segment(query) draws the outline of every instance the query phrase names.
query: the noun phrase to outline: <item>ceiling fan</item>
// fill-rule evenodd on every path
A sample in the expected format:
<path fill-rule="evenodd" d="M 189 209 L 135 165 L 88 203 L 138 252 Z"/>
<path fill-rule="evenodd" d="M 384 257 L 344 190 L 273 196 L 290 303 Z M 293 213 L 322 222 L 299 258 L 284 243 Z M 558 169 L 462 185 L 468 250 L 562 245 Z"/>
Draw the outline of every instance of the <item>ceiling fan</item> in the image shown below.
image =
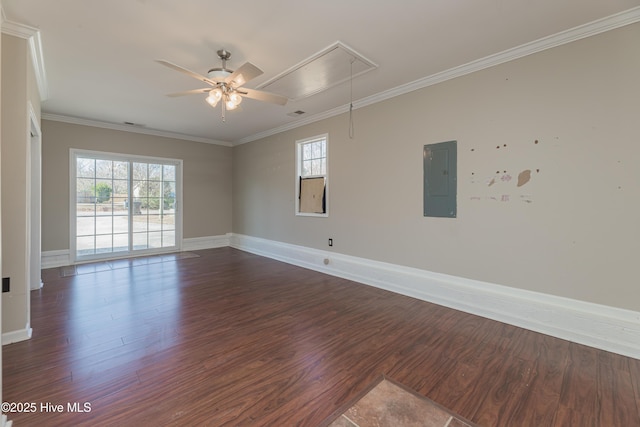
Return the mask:
<path fill-rule="evenodd" d="M 224 49 L 219 49 L 217 54 L 222 63 L 221 67 L 209 69 L 206 77 L 180 66 L 164 60 L 156 60 L 161 64 L 190 76 L 210 85 L 210 87 L 168 94 L 169 97 L 175 97 L 194 94 L 208 94 L 205 100 L 214 108 L 221 101 L 222 109 L 222 120 L 225 121 L 225 110 L 235 110 L 242 101 L 243 97 L 249 98 L 281 105 L 285 105 L 288 100 L 286 97 L 262 91 L 242 87 L 245 83 L 264 73 L 252 63 L 247 62 L 235 71 L 230 70 L 226 68 L 226 62 L 231 57 L 231 53 Z"/>

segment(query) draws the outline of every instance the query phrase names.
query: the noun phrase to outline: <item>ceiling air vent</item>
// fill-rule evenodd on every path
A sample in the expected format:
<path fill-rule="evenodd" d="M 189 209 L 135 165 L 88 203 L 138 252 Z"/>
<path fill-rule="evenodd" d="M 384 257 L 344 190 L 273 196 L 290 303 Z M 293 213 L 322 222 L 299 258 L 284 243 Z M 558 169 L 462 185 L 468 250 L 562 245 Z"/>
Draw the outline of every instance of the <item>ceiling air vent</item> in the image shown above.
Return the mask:
<path fill-rule="evenodd" d="M 377 65 L 352 49 L 340 42 L 336 42 L 327 48 L 312 56 L 270 80 L 258 86 L 258 89 L 282 95 L 295 101 L 318 93 L 349 80 L 351 76 L 356 77 L 376 68 Z"/>
<path fill-rule="evenodd" d="M 297 117 L 306 114 L 306 112 L 300 110 L 296 110 L 296 111 L 291 112 L 286 115 L 293 117 Z"/>

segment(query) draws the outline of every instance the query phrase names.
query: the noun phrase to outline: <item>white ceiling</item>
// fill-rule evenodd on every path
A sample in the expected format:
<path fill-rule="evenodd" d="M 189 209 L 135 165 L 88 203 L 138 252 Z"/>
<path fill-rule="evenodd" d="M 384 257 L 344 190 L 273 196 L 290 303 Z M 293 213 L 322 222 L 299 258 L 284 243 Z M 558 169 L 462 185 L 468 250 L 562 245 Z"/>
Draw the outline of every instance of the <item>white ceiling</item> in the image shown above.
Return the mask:
<path fill-rule="evenodd" d="M 118 125 L 128 122 L 144 125 L 144 129 L 188 135 L 197 139 L 235 143 L 248 141 L 258 136 L 343 110 L 350 103 L 350 87 L 348 82 L 307 98 L 280 106 L 248 99 L 243 102 L 241 111 L 228 112 L 224 124 L 220 117 L 220 106 L 214 110 L 204 102 L 203 94 L 170 99 L 165 94 L 204 87 L 201 82 L 158 64 L 155 59 L 164 59 L 205 75 L 210 67 L 220 65 L 215 51 L 222 47 L 233 53 L 227 67 L 234 69 L 249 60 L 265 72 L 245 86 L 253 89 L 339 40 L 378 65 L 376 69 L 356 78 L 353 83 L 353 104 L 370 100 L 415 82 L 500 53 L 626 11 L 638 15 L 640 0 L 405 0 L 388 1 L 354 0 L 247 0 L 237 2 L 205 0 L 2 0 L 6 21 L 36 28 L 40 33 L 48 97 L 41 106 L 45 116 L 96 121 Z M 287 115 L 296 110 L 306 111 L 298 118 Z"/>

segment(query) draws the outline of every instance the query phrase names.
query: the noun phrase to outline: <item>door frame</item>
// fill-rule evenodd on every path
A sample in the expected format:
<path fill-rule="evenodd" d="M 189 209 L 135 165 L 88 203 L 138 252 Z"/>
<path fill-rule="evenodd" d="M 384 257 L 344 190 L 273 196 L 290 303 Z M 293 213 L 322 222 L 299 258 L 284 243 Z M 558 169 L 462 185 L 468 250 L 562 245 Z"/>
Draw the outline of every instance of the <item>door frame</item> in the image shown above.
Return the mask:
<path fill-rule="evenodd" d="M 38 118 L 32 105 L 29 102 L 30 137 L 28 151 L 28 167 L 30 168 L 29 179 L 27 186 L 29 194 L 28 214 L 29 222 L 27 229 L 29 234 L 29 268 L 30 272 L 29 279 L 29 286 L 30 290 L 36 290 L 42 288 L 43 284 L 41 277 L 42 250 L 41 237 L 42 218 L 41 217 L 42 193 L 42 134 Z"/>

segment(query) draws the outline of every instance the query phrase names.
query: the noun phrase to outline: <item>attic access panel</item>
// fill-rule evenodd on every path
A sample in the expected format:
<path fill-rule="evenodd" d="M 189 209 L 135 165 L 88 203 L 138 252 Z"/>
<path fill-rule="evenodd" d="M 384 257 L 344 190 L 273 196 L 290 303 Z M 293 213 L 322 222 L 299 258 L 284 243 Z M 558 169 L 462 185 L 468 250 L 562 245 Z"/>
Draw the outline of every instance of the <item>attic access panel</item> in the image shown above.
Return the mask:
<path fill-rule="evenodd" d="M 266 91 L 285 96 L 294 101 L 316 94 L 349 80 L 352 74 L 354 78 L 376 68 L 377 65 L 341 42 L 337 42 L 257 87 L 257 89 Z"/>

